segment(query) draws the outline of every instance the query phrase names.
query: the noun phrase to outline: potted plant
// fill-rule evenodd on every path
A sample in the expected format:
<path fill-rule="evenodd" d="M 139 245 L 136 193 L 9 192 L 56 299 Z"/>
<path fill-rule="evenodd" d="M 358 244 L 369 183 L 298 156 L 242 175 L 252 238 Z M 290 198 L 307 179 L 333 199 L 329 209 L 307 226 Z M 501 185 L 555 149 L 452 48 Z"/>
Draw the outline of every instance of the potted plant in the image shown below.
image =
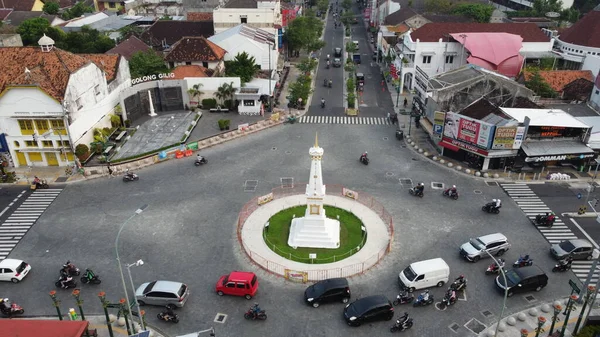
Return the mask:
<path fill-rule="evenodd" d="M 228 120 L 224 120 L 224 125 L 226 130 L 229 130 L 230 128 L 230 120 L 226 119 Z"/>
<path fill-rule="evenodd" d="M 219 121 L 218 119 L 218 125 L 220 130 L 223 131 L 224 131 L 226 127 L 225 122 L 225 120 L 224 119 L 220 119 Z"/>

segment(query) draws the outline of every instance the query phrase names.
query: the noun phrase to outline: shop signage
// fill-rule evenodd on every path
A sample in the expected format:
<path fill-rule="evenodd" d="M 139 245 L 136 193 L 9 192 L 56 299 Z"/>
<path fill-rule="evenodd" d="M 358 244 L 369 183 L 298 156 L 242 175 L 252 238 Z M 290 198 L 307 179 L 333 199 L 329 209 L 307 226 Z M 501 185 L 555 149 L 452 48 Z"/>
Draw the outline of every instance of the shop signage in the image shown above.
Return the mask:
<path fill-rule="evenodd" d="M 461 149 L 474 153 L 484 156 L 488 156 L 488 151 L 483 150 L 475 146 L 447 137 L 444 136 L 442 139 L 442 144 L 446 143 L 452 146 L 461 148 Z"/>
<path fill-rule="evenodd" d="M 163 74 L 156 74 L 145 76 L 139 77 L 131 80 L 131 84 L 134 85 L 150 81 L 152 81 L 160 79 L 168 79 L 176 77 L 174 73 L 165 73 Z"/>
<path fill-rule="evenodd" d="M 524 139 L 525 134 L 526 130 L 527 127 L 518 127 L 516 133 L 514 140 L 513 147 L 511 148 L 515 149 L 519 149 L 521 146 Z M 526 120 L 528 119 L 527 117 Z"/>
<path fill-rule="evenodd" d="M 529 157 L 525 158 L 526 163 L 527 162 L 536 162 L 557 161 L 571 160 L 578 159 L 582 159 L 595 157 L 594 156 L 593 152 L 589 154 L 581 154 L 561 155 L 545 156 L 533 157 Z"/>
<path fill-rule="evenodd" d="M 451 112 L 447 112 L 446 114 L 444 130 L 444 136 L 462 141 L 473 144 L 486 149 L 490 148 L 492 139 L 491 135 L 494 129 L 493 125 Z"/>
<path fill-rule="evenodd" d="M 564 132 L 566 128 L 564 127 L 544 126 L 546 127 L 540 127 L 541 133 L 540 132 L 540 137 L 556 137 L 563 136 Z"/>
<path fill-rule="evenodd" d="M 445 113 L 443 112 L 436 111 L 434 114 L 433 133 L 439 136 L 442 135 L 443 128 L 445 119 Z"/>
<path fill-rule="evenodd" d="M 517 127 L 496 127 L 495 135 L 493 140 L 492 149 L 497 150 L 495 149 L 502 150 L 508 150 L 512 149 L 515 142 L 515 138 L 517 134 Z"/>

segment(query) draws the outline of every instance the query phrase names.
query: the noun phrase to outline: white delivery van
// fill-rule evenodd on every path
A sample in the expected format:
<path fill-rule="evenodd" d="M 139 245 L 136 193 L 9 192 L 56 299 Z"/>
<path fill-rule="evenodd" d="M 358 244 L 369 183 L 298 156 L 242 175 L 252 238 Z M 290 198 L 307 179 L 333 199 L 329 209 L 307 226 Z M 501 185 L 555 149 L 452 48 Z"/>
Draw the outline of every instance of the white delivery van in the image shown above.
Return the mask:
<path fill-rule="evenodd" d="M 399 282 L 400 288 L 405 288 L 411 290 L 426 288 L 435 286 L 442 287 L 449 279 L 450 269 L 446 262 L 441 258 L 427 260 L 413 263 L 399 273 Z"/>

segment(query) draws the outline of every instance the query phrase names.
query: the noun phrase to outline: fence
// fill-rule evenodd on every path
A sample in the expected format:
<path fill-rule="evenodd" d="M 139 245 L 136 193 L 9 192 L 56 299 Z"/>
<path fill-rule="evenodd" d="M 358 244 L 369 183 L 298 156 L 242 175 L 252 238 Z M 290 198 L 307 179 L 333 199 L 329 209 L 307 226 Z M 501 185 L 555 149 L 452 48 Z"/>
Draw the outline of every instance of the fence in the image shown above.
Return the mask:
<path fill-rule="evenodd" d="M 349 277 L 354 275 L 361 274 L 365 272 L 377 264 L 391 249 L 393 241 L 394 229 L 392 216 L 387 212 L 384 206 L 373 197 L 363 192 L 359 192 L 356 200 L 373 211 L 380 216 L 380 217 L 387 226 L 390 239 L 386 247 L 361 262 L 339 268 L 334 268 L 308 271 L 296 270 L 291 272 L 283 265 L 269 260 L 251 250 L 242 240 L 241 234 L 243 226 L 248 218 L 254 211 L 260 207 L 258 203 L 260 196 L 256 196 L 243 206 L 238 218 L 237 233 L 238 240 L 247 256 L 262 268 L 269 272 L 291 279 L 286 275 L 295 274 L 301 274 L 305 275 L 302 281 L 317 281 L 329 278 L 342 277 Z M 279 187 L 272 189 L 273 196 L 273 200 L 284 197 L 293 195 L 304 194 L 306 184 L 294 184 L 293 186 L 287 187 Z M 327 185 L 327 194 L 336 196 L 345 197 L 342 193 L 344 187 L 340 185 Z"/>

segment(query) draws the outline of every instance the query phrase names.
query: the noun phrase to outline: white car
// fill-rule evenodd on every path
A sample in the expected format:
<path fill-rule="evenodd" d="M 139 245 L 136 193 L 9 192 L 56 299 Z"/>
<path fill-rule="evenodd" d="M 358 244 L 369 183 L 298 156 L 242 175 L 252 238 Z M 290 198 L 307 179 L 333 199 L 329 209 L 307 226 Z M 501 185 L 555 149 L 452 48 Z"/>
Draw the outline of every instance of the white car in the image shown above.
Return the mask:
<path fill-rule="evenodd" d="M 31 266 L 25 262 L 21 260 L 13 259 L 5 259 L 0 261 L 0 281 L 10 281 L 14 283 L 18 283 L 28 274 L 31 269 Z"/>

